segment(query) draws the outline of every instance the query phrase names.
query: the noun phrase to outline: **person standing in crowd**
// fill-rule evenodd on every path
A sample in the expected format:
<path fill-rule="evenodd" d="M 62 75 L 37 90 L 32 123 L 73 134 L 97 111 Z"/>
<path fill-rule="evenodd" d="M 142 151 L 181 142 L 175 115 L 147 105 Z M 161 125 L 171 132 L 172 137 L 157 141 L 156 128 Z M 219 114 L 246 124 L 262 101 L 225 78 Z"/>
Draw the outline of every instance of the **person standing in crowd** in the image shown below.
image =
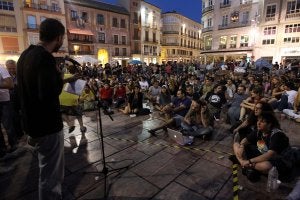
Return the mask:
<path fill-rule="evenodd" d="M 39 200 L 52 199 L 62 199 L 62 191 L 61 187 L 64 177 L 64 146 L 63 123 L 60 109 L 59 96 L 63 87 L 63 77 L 60 69 L 56 63 L 55 59 L 52 53 L 59 50 L 63 43 L 65 32 L 65 28 L 61 22 L 55 19 L 49 18 L 41 22 L 39 33 L 40 43 L 37 45 L 30 45 L 21 55 L 17 64 L 17 71 L 18 91 L 20 99 L 23 124 L 25 133 L 29 135 L 29 144 L 35 147 L 38 153 L 38 159 L 40 171 L 39 176 Z M 65 80 L 65 82 L 71 82 L 77 79 L 73 77 Z"/>
<path fill-rule="evenodd" d="M 2 122 L 5 128 L 6 122 L 8 118 L 7 114 L 8 114 L 7 108 L 8 109 L 10 99 L 9 90 L 13 88 L 13 81 L 7 69 L 2 66 L 0 66 L 0 126 L 1 124 Z M 6 146 L 4 138 L 2 131 L 2 128 L 0 127 L 0 158 L 6 155 Z"/>

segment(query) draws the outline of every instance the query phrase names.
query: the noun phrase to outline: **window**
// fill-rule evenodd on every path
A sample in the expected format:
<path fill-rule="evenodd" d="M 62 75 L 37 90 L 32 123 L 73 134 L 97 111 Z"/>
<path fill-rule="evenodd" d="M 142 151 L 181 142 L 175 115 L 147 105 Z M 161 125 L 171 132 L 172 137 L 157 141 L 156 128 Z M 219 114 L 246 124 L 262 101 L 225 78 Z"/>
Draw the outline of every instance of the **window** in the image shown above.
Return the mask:
<path fill-rule="evenodd" d="M 145 41 L 149 41 L 149 31 L 145 31 Z"/>
<path fill-rule="evenodd" d="M 58 4 L 59 3 L 56 3 L 52 2 L 51 6 L 51 10 L 57 12 L 61 11 L 60 10 L 60 8 Z"/>
<path fill-rule="evenodd" d="M 213 1 L 211 0 L 208 1 L 208 6 L 212 6 L 213 5 Z"/>
<path fill-rule="evenodd" d="M 125 19 L 121 19 L 121 28 L 126 28 L 126 24 Z"/>
<path fill-rule="evenodd" d="M 122 54 L 123 56 L 127 56 L 127 49 L 126 48 L 122 48 Z"/>
<path fill-rule="evenodd" d="M 204 39 L 205 45 L 205 49 L 207 50 L 211 49 L 212 45 L 212 36 L 209 36 L 205 37 L 205 41 Z"/>
<path fill-rule="evenodd" d="M 288 1 L 287 4 L 287 14 L 300 13 L 300 1 L 298 0 L 294 0 L 292 1 Z"/>
<path fill-rule="evenodd" d="M 275 17 L 276 11 L 276 5 L 268 5 L 267 8 L 266 16 L 267 18 L 270 17 Z"/>
<path fill-rule="evenodd" d="M 237 36 L 235 35 L 233 36 L 231 36 L 230 39 L 230 48 L 236 48 L 237 42 Z"/>
<path fill-rule="evenodd" d="M 134 17 L 133 22 L 134 24 L 138 24 L 138 13 L 136 12 L 134 12 Z"/>
<path fill-rule="evenodd" d="M 207 27 L 212 27 L 212 18 L 209 18 L 207 21 Z"/>
<path fill-rule="evenodd" d="M 264 45 L 268 45 L 273 44 L 275 43 L 275 39 L 266 39 L 262 41 L 263 46 Z"/>
<path fill-rule="evenodd" d="M 104 25 L 104 16 L 101 14 L 97 14 L 97 18 L 96 21 L 97 19 L 97 24 L 100 25 Z"/>
<path fill-rule="evenodd" d="M 226 15 L 222 17 L 222 26 L 227 26 L 228 24 L 228 15 Z"/>
<path fill-rule="evenodd" d="M 272 35 L 276 34 L 276 27 L 275 26 L 273 27 L 268 27 L 264 28 L 264 35 Z"/>
<path fill-rule="evenodd" d="M 115 56 L 119 56 L 119 48 L 115 48 Z"/>
<path fill-rule="evenodd" d="M 227 40 L 227 36 L 221 36 L 220 38 L 219 49 L 225 49 L 226 48 Z"/>
<path fill-rule="evenodd" d="M 88 20 L 88 16 L 87 12 L 82 12 L 82 14 L 81 19 L 85 22 L 89 21 Z"/>
<path fill-rule="evenodd" d="M 157 42 L 156 39 L 156 33 L 153 33 L 153 42 Z"/>
<path fill-rule="evenodd" d="M 122 36 L 122 45 L 126 45 L 126 36 Z"/>
<path fill-rule="evenodd" d="M 247 35 L 243 35 L 245 36 L 241 36 L 241 40 L 240 45 L 242 47 L 248 47 L 249 40 L 249 36 Z"/>
<path fill-rule="evenodd" d="M 247 23 L 249 20 L 249 11 L 245 11 L 247 12 L 243 12 L 242 21 L 242 23 Z"/>
<path fill-rule="evenodd" d="M 139 38 L 139 29 L 134 29 L 134 34 L 133 38 L 136 40 L 140 39 Z"/>
<path fill-rule="evenodd" d="M 14 9 L 13 2 L 5 1 L 0 1 L 0 10 L 5 10 L 14 11 Z"/>
<path fill-rule="evenodd" d="M 284 43 L 299 43 L 299 37 L 286 37 L 288 38 L 284 38 Z"/>
<path fill-rule="evenodd" d="M 27 23 L 28 21 L 27 27 L 30 29 L 37 29 L 38 28 L 37 25 L 36 21 L 36 17 L 34 16 L 29 15 L 27 18 Z"/>
<path fill-rule="evenodd" d="M 118 27 L 118 19 L 117 18 L 113 18 L 112 21 L 112 26 L 114 27 Z"/>
<path fill-rule="evenodd" d="M 118 44 L 118 35 L 114 35 L 113 39 L 114 38 L 114 39 L 113 42 L 114 40 L 114 44 Z"/>
<path fill-rule="evenodd" d="M 300 32 L 300 24 L 289 24 L 291 25 L 286 25 L 285 28 L 285 33 L 287 33 Z"/>
<path fill-rule="evenodd" d="M 98 35 L 98 42 L 101 43 L 105 43 L 105 33 L 99 32 Z"/>
<path fill-rule="evenodd" d="M 77 20 L 78 16 L 78 15 L 77 11 L 71 10 L 71 20 L 73 21 Z"/>

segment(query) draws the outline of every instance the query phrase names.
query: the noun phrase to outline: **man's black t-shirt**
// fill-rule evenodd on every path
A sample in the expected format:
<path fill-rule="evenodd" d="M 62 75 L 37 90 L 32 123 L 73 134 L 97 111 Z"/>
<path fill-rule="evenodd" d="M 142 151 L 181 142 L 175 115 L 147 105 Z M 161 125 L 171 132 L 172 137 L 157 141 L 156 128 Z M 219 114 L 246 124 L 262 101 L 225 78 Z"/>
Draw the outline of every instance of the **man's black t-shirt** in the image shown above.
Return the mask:
<path fill-rule="evenodd" d="M 62 90 L 63 84 L 62 78 L 56 67 L 56 62 L 53 56 L 41 46 L 36 46 L 32 45 L 22 53 L 17 64 L 17 77 L 23 121 L 25 132 L 33 138 L 40 137 L 58 132 L 63 129 L 63 124 L 60 109 L 59 96 Z"/>

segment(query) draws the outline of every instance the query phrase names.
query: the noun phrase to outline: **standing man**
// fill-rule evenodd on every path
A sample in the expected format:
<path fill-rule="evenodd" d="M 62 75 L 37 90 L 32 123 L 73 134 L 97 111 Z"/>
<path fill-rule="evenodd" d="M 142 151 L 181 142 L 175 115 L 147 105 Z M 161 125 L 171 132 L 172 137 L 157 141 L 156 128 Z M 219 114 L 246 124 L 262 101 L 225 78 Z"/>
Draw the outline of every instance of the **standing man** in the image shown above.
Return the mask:
<path fill-rule="evenodd" d="M 6 155 L 6 146 L 3 134 L 2 131 L 1 124 L 2 122 L 5 128 L 5 121 L 8 121 L 8 115 L 7 117 L 8 111 L 7 107 L 8 109 L 10 99 L 9 90 L 13 88 L 13 83 L 12 79 L 10 75 L 5 67 L 0 66 L 0 158 Z"/>
<path fill-rule="evenodd" d="M 63 83 L 62 74 L 52 54 L 53 52 L 57 52 L 63 44 L 65 29 L 62 23 L 55 19 L 48 18 L 41 23 L 39 33 L 40 43 L 37 45 L 30 45 L 21 55 L 17 64 L 17 78 L 24 130 L 29 136 L 29 143 L 35 147 L 38 153 L 39 167 L 40 171 L 39 180 L 39 200 L 53 200 L 62 199 L 62 192 L 61 187 L 64 176 L 64 146 L 63 123 L 60 110 L 59 96 L 63 87 Z"/>

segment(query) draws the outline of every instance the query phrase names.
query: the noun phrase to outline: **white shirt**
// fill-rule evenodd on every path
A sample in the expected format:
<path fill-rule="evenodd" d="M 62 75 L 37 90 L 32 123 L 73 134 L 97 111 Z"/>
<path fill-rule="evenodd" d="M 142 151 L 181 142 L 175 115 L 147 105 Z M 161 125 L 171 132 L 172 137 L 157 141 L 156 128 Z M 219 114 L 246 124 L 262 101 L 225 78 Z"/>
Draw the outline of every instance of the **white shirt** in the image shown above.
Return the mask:
<path fill-rule="evenodd" d="M 7 89 L 0 89 L 0 102 L 9 101 L 10 101 L 10 99 L 9 90 Z M 5 67 L 1 66 L 0 67 L 0 83 L 5 79 L 11 77 L 9 73 Z"/>
<path fill-rule="evenodd" d="M 148 82 L 146 81 L 139 81 L 139 84 L 142 90 L 147 90 L 149 86 Z"/>
<path fill-rule="evenodd" d="M 291 91 L 286 91 L 286 93 L 288 96 L 288 103 L 292 103 L 290 104 L 294 105 L 294 101 L 297 94 L 297 91 L 293 90 L 289 90 Z"/>

